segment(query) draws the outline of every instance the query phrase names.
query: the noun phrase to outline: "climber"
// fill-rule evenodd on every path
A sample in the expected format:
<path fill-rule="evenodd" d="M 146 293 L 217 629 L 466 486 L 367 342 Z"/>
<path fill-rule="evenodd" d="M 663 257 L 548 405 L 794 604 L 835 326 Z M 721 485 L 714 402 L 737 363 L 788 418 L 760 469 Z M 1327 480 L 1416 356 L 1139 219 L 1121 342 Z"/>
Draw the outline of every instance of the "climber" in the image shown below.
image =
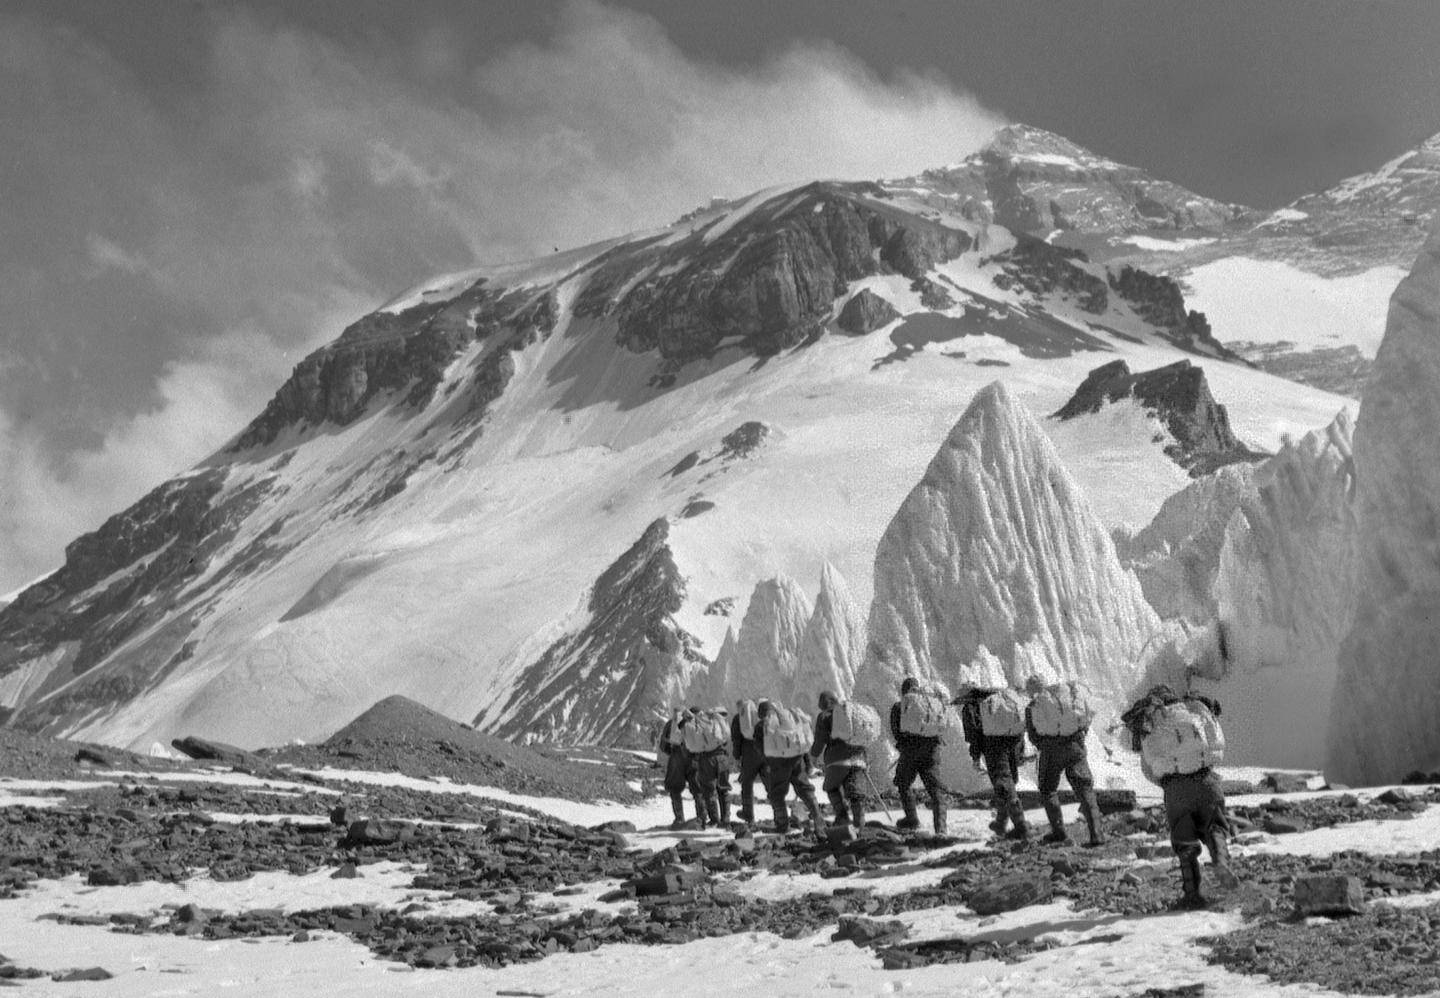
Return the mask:
<path fill-rule="evenodd" d="M 696 802 L 697 813 L 696 820 L 700 827 L 704 827 L 705 817 L 699 785 L 695 778 L 695 768 L 684 745 L 684 723 L 689 714 L 675 710 L 662 728 L 657 744 L 657 754 L 660 758 L 665 771 L 663 785 L 671 800 L 674 818 L 671 829 L 681 829 L 685 824 L 683 792 L 688 788 Z"/>
<path fill-rule="evenodd" d="M 814 789 L 809 776 L 811 761 L 808 754 L 810 726 L 803 712 L 768 701 L 759 703 L 754 740 L 761 745 L 765 759 L 765 784 L 768 798 L 773 809 L 775 830 L 783 834 L 789 831 L 790 818 L 785 798 L 792 787 L 810 814 L 814 834 L 822 834 L 822 820 Z"/>
<path fill-rule="evenodd" d="M 1016 786 L 1023 747 L 1024 719 L 1023 705 L 1016 694 L 1008 689 L 973 687 L 964 688 L 954 703 L 960 707 L 964 734 L 972 760 L 978 768 L 982 759 L 993 788 L 992 804 L 997 816 L 988 826 L 998 835 L 1021 841 L 1028 838 L 1028 828 L 1024 811 L 1019 799 Z M 1013 827 L 1007 835 L 1007 826 L 1013 822 Z"/>
<path fill-rule="evenodd" d="M 904 814 L 896 826 L 900 830 L 913 830 L 919 827 L 913 784 L 917 775 L 930 797 L 934 833 L 942 836 L 947 832 L 946 801 L 935 770 L 946 705 L 942 699 L 925 691 L 915 677 L 906 677 L 900 688 L 900 699 L 892 706 L 889 716 L 890 733 L 898 751 L 894 780 Z"/>
<path fill-rule="evenodd" d="M 1026 683 L 1026 692 L 1032 697 L 1024 715 L 1027 732 L 1038 753 L 1038 787 L 1051 831 L 1041 840 L 1052 845 L 1068 843 L 1060 802 L 1059 787 L 1062 772 L 1079 801 L 1088 831 L 1087 848 L 1103 845 L 1100 813 L 1089 766 L 1085 739 L 1094 714 L 1083 691 L 1074 683 L 1045 684 L 1040 677 L 1032 675 Z"/>
<path fill-rule="evenodd" d="M 819 694 L 817 716 L 814 728 L 814 739 L 809 752 L 812 758 L 820 759 L 824 768 L 822 788 L 826 793 L 835 815 L 833 826 L 840 827 L 851 825 L 857 830 L 864 826 L 865 800 L 859 783 L 868 773 L 868 756 L 864 746 L 845 741 L 835 735 L 835 712 L 840 699 L 834 694 L 826 691 Z"/>
<path fill-rule="evenodd" d="M 682 724 L 685 748 L 691 760 L 697 811 L 701 816 L 701 826 L 721 827 L 729 824 L 729 805 L 731 760 L 729 753 L 730 724 L 727 712 L 722 708 L 703 710 L 692 706 Z"/>
<path fill-rule="evenodd" d="M 1221 706 L 1211 698 L 1191 693 L 1179 696 L 1167 686 L 1157 685 L 1128 709 L 1120 719 L 1130 733 L 1132 748 L 1141 754 L 1142 774 L 1162 788 L 1171 843 L 1179 859 L 1182 887 L 1179 907 L 1191 909 L 1204 907 L 1199 859 L 1202 845 L 1209 851 L 1214 878 L 1223 889 L 1232 890 L 1240 884 L 1230 865 L 1228 842 L 1231 831 L 1220 779 L 1212 767 L 1223 760 L 1224 737 L 1218 721 Z"/>
<path fill-rule="evenodd" d="M 760 706 L 769 702 L 765 700 L 757 701 L 747 699 L 737 701 L 735 715 L 731 718 L 730 734 L 733 757 L 738 761 L 738 779 L 741 803 L 737 818 L 748 824 L 755 823 L 754 804 L 754 786 L 757 778 L 763 779 L 765 760 L 762 746 L 755 733 Z"/>

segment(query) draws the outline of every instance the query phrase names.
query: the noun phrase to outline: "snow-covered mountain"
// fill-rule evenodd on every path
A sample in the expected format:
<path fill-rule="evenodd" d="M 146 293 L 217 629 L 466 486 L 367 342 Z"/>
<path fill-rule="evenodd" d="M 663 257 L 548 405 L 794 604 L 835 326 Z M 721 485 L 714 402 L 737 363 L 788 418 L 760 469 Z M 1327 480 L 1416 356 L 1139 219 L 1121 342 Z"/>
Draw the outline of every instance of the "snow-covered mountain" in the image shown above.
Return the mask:
<path fill-rule="evenodd" d="M 882 536 L 981 387 L 1002 379 L 1008 412 L 1057 413 L 1095 368 L 1120 359 L 1129 371 L 1154 372 L 1186 359 L 1201 376 L 1192 411 L 1209 421 L 1224 404 L 1230 433 L 1252 461 L 1329 422 L 1350 400 L 1234 362 L 1175 281 L 1052 243 L 1023 225 L 1017 199 L 961 197 L 962 177 L 1003 177 L 1093 242 L 1243 224 L 1243 214 L 1031 130 L 1009 130 L 985 151 L 923 183 L 814 183 L 769 190 L 696 213 L 673 225 L 526 263 L 435 278 L 358 321 L 304 362 L 232 445 L 68 546 L 66 564 L 0 611 L 0 704 L 15 725 L 141 746 L 193 731 L 245 746 L 325 737 L 382 697 L 397 693 L 506 735 L 643 742 L 659 712 L 683 696 L 719 702 L 767 692 L 809 704 L 820 687 L 846 684 L 861 620 L 881 586 L 874 567 Z M 1192 481 L 1175 422 L 1136 392 L 1116 390 L 1075 418 L 1026 423 L 1026 447 L 1041 433 L 1092 511 L 1085 533 L 1150 523 L 1164 501 Z M 1055 633 L 1077 671 L 1093 651 Z M 975 578 L 995 588 L 1012 582 L 998 567 Z M 1060 592 L 1086 581 L 1055 575 Z"/>

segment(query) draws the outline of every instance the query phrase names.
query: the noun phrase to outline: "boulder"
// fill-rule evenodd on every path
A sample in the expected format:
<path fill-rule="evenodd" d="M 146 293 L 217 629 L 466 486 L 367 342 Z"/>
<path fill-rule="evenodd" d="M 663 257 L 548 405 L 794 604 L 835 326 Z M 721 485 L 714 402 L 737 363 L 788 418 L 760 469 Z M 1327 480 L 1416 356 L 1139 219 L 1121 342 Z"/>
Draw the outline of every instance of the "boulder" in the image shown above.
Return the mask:
<path fill-rule="evenodd" d="M 966 900 L 967 905 L 977 914 L 984 916 L 997 914 L 1048 901 L 1053 895 L 1052 883 L 1049 877 L 1034 873 L 1021 873 L 999 878 L 983 885 L 972 893 Z"/>
<path fill-rule="evenodd" d="M 851 298 L 841 310 L 837 323 L 840 329 L 856 335 L 865 335 L 900 317 L 898 310 L 887 300 L 869 289 L 863 289 Z"/>
<path fill-rule="evenodd" d="M 196 736 L 190 735 L 181 738 L 173 739 L 171 743 L 174 748 L 190 758 L 205 761 L 214 761 L 234 765 L 254 765 L 257 761 L 253 755 L 247 751 L 225 743 L 213 741 Z"/>
<path fill-rule="evenodd" d="M 1362 914 L 1365 906 L 1363 885 L 1357 877 L 1344 875 L 1309 875 L 1298 877 L 1295 882 L 1293 892 L 1296 915 L 1302 917 L 1321 915 L 1326 916 Z"/>
<path fill-rule="evenodd" d="M 898 919 L 882 920 L 856 915 L 842 915 L 839 919 L 838 929 L 831 937 L 831 942 L 850 941 L 859 947 L 869 947 L 889 945 L 905 937 L 909 931 L 908 925 Z"/>

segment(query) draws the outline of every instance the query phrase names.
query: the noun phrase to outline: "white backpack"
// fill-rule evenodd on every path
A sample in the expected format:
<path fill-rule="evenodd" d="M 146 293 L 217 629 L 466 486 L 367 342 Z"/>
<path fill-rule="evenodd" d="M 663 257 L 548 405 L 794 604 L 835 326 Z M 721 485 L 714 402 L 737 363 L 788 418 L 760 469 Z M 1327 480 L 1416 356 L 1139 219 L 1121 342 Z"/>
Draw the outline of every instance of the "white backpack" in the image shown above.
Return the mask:
<path fill-rule="evenodd" d="M 979 705 L 981 728 L 984 735 L 993 737 L 1021 735 L 1025 733 L 1025 703 L 1019 694 L 1009 689 L 1002 689 L 986 697 Z"/>
<path fill-rule="evenodd" d="M 685 749 L 694 754 L 701 754 L 713 751 L 725 745 L 729 736 L 728 724 L 724 713 L 714 710 L 708 710 L 690 716 L 683 728 Z"/>
<path fill-rule="evenodd" d="M 755 700 L 744 700 L 739 704 L 738 709 L 739 730 L 742 737 L 748 740 L 753 739 L 755 726 L 758 720 L 758 709 Z"/>
<path fill-rule="evenodd" d="M 1219 764 L 1224 758 L 1224 737 L 1218 721 L 1204 704 L 1194 700 L 1184 700 L 1155 709 L 1150 715 L 1151 731 L 1141 740 L 1142 771 L 1155 778 L 1176 774 L 1185 775 Z"/>
<path fill-rule="evenodd" d="M 879 741 L 881 730 L 880 718 L 875 709 L 866 704 L 853 701 L 843 701 L 836 704 L 832 711 L 831 730 L 831 737 L 851 745 L 868 747 Z"/>
<path fill-rule="evenodd" d="M 778 759 L 791 758 L 805 754 L 810 748 L 813 729 L 809 718 L 801 708 L 787 707 L 772 702 L 764 727 L 763 747 L 765 756 Z"/>
<path fill-rule="evenodd" d="M 939 737 L 946 729 L 946 704 L 941 697 L 929 691 L 918 689 L 913 689 L 901 697 L 900 728 L 902 733 L 926 737 Z"/>
<path fill-rule="evenodd" d="M 1085 690 L 1075 681 L 1051 684 L 1037 693 L 1030 703 L 1031 719 L 1036 732 L 1043 736 L 1071 736 L 1089 728 L 1095 714 Z"/>

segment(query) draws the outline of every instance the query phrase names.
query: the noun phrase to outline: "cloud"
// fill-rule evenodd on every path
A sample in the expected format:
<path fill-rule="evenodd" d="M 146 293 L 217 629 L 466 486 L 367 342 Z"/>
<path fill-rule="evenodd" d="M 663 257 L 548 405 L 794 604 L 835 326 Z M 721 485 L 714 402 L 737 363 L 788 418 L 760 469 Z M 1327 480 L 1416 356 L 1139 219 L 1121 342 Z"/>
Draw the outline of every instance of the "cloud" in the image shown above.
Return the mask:
<path fill-rule="evenodd" d="M 579 0 L 563 7 L 549 37 L 523 42 L 473 63 L 443 24 L 427 23 L 396 45 L 333 38 L 231 9 L 206 8 L 192 80 L 166 86 L 110 53 L 104 40 L 58 23 L 0 16 L 0 122 L 9 150 L 0 163 L 0 224 L 10 237 L 0 249 L 0 311 L 15 334 L 0 342 L 0 527 L 0 592 L 59 563 L 63 544 L 180 469 L 202 458 L 258 412 L 300 355 L 335 337 L 344 325 L 429 273 L 531 256 L 666 222 L 709 199 L 809 177 L 893 177 L 954 160 L 977 147 L 1002 121 L 944 80 L 918 73 L 881 79 L 851 55 L 830 45 L 797 46 L 755 67 L 737 68 L 698 60 L 679 50 L 649 16 Z"/>

